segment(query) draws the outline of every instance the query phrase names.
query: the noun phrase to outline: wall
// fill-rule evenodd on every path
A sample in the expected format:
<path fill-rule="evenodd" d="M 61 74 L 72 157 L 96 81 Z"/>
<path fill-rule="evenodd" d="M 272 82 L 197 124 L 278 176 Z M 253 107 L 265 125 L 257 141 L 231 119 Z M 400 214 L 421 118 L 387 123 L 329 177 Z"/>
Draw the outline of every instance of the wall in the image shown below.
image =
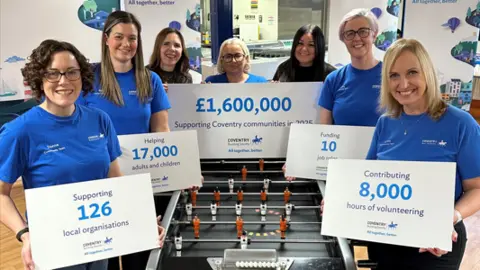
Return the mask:
<path fill-rule="evenodd" d="M 8 93 L 0 96 L 0 101 L 22 99 L 24 98 L 24 90 L 23 79 L 20 70 L 25 64 L 25 60 L 38 45 L 45 39 L 58 39 L 72 43 L 92 62 L 99 61 L 101 52 L 101 31 L 85 25 L 80 19 L 85 16 L 88 20 L 91 16 L 88 11 L 86 15 L 81 8 L 84 1 L 78 0 L 60 1 L 56 0 L 28 1 L 28 5 L 25 1 L 11 0 L 0 0 L 0 93 Z M 112 7 L 120 9 L 119 1 L 105 0 L 97 0 L 97 12 L 101 11 L 103 7 L 109 7 L 107 12 L 111 12 Z M 7 95 L 10 93 L 16 92 L 16 95 Z"/>
<path fill-rule="evenodd" d="M 258 8 L 253 8 L 253 10 L 251 6 L 252 0 L 233 0 L 233 22 L 234 28 L 238 28 L 240 24 L 258 24 L 260 27 L 260 40 L 278 40 L 278 0 L 257 0 L 258 4 Z M 246 18 L 245 15 L 250 16 L 256 16 L 253 20 Z M 259 22 L 259 16 L 262 16 L 262 20 L 263 21 Z"/>

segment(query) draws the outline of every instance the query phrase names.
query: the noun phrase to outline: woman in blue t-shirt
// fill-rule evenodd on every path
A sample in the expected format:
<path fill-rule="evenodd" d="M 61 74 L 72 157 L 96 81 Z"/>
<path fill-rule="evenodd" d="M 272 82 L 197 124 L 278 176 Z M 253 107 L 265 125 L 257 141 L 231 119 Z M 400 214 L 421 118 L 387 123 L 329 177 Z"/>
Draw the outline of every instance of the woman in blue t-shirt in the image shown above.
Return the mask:
<path fill-rule="evenodd" d="M 263 77 L 249 73 L 251 60 L 249 50 L 245 43 L 241 40 L 236 38 L 231 38 L 224 41 L 221 46 L 219 51 L 219 55 L 217 63 L 217 69 L 219 73 L 218 75 L 213 75 L 206 78 L 205 83 L 264 83 L 269 82 Z"/>
<path fill-rule="evenodd" d="M 378 110 L 378 99 L 380 92 L 382 63 L 374 57 L 373 52 L 374 43 L 376 39 L 379 29 L 377 19 L 373 13 L 367 9 L 355 9 L 345 15 L 340 24 L 339 29 L 339 38 L 345 45 L 351 57 L 351 63 L 329 74 L 326 79 L 322 88 L 318 104 L 321 108 L 320 113 L 320 124 L 328 124 L 358 126 L 375 126 L 380 114 Z"/>
<path fill-rule="evenodd" d="M 354 9 L 345 15 L 340 24 L 339 29 L 339 38 L 345 45 L 351 57 L 351 63 L 330 73 L 326 78 L 322 87 L 318 104 L 320 107 L 320 124 L 331 125 L 366 126 L 374 126 L 381 114 L 378 108 L 378 101 L 380 93 L 382 63 L 373 56 L 373 47 L 379 28 L 376 16 L 369 9 Z M 287 181 L 294 180 L 296 177 L 286 176 Z M 283 165 L 283 171 L 286 172 L 286 165 Z"/>
<path fill-rule="evenodd" d="M 121 154 L 116 132 L 108 115 L 99 110 L 74 104 L 81 92 L 87 93 L 92 90 L 93 74 L 85 57 L 72 44 L 51 40 L 44 40 L 32 53 L 22 72 L 24 79 L 32 89 L 34 96 L 44 102 L 34 107 L 19 117 L 0 128 L 0 200 L 0 221 L 16 234 L 18 241 L 23 242 L 22 259 L 25 269 L 34 269 L 34 263 L 31 256 L 30 237 L 27 223 L 19 213 L 10 196 L 11 187 L 21 175 L 24 189 L 37 188 L 121 176 L 117 159 Z M 107 270 L 107 260 L 102 260 L 63 269 L 80 269 Z M 97 140 L 88 140 L 93 136 L 97 136 Z"/>
<path fill-rule="evenodd" d="M 110 14 L 106 20 L 102 35 L 102 47 L 101 62 L 93 67 L 95 77 L 94 86 L 94 92 L 79 100 L 79 103 L 105 111 L 111 118 L 118 135 L 134 134 L 154 132 L 164 132 L 169 131 L 168 120 L 168 111 L 170 104 L 161 80 L 159 76 L 145 67 L 143 60 L 143 55 L 140 23 L 132 14 L 124 11 L 115 11 Z"/>
<path fill-rule="evenodd" d="M 445 269 L 459 269 L 465 249 L 466 241 L 466 231 L 462 220 L 480 210 L 480 127 L 470 114 L 447 104 L 442 100 L 440 89 L 436 76 L 436 71 L 426 50 L 418 41 L 411 39 L 402 39 L 395 42 L 386 52 L 382 74 L 381 107 L 386 113 L 378 121 L 367 159 L 374 160 L 389 160 L 451 162 L 456 162 L 455 206 L 452 215 L 452 252 L 447 252 L 433 247 L 417 248 L 375 243 L 369 243 L 369 256 L 378 262 L 378 269 L 420 269 L 424 270 Z M 431 183 L 433 189 L 435 185 L 435 179 L 423 179 Z M 442 209 L 442 211 L 452 211 L 452 209 Z"/>

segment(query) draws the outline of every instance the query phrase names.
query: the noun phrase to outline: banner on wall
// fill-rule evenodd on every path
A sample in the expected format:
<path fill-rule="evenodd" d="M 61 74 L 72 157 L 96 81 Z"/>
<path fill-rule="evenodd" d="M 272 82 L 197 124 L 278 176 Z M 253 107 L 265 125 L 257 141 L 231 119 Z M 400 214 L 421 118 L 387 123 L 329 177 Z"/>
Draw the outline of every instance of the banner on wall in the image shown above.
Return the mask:
<path fill-rule="evenodd" d="M 319 110 L 317 104 L 322 82 L 307 82 L 303 83 L 230 84 L 175 84 L 169 86 L 169 98 L 172 107 L 169 111 L 169 125 L 172 130 L 197 130 L 200 158 L 208 159 L 229 158 L 285 158 L 288 143 L 289 129 L 292 123 L 315 124 L 319 122 Z"/>
<path fill-rule="evenodd" d="M 67 1 L 43 0 L 41 1 L 29 1 L 28 5 L 21 1 L 2 1 L 0 12 L 0 101 L 20 100 L 29 97 L 31 91 L 28 85 L 24 83 L 21 71 L 33 49 L 37 47 L 43 40 L 51 38 L 69 42 L 76 46 L 91 62 L 100 62 L 101 46 L 101 33 L 105 20 L 112 11 L 121 9 L 120 0 L 75 0 Z M 58 20 L 58 13 L 62 14 L 61 24 Z"/>
<path fill-rule="evenodd" d="M 438 79 L 441 86 L 442 97 L 450 104 L 468 111 L 472 100 L 472 80 L 474 72 L 478 39 L 478 27 L 480 24 L 480 2 L 476 0 L 456 1 L 458 0 L 446 1 L 434 1 L 417 0 L 406 2 L 403 33 L 405 38 L 413 38 L 419 40 L 425 47 L 429 53 L 434 65 L 437 70 Z"/>
<path fill-rule="evenodd" d="M 338 29 L 342 18 L 350 11 L 357 8 L 365 8 L 370 9 L 377 18 L 379 23 L 379 31 L 376 39 L 374 43 L 374 55 L 377 59 L 382 60 L 386 50 L 396 39 L 397 33 L 398 18 L 402 5 L 401 0 L 367 0 L 363 1 L 353 0 L 345 0 L 341 1 L 330 1 L 329 29 L 328 50 L 328 62 L 336 67 L 340 67 L 351 62 L 349 53 L 343 42 L 339 40 Z"/>
<path fill-rule="evenodd" d="M 180 1 L 172 0 L 156 0 L 152 1 L 136 0 L 125 0 L 125 10 L 134 14 L 139 19 L 142 26 L 142 37 L 144 58 L 145 64 L 147 64 L 154 49 L 155 40 L 158 33 L 163 29 L 169 27 L 177 29 L 182 33 L 190 60 L 190 67 L 193 72 L 191 72 L 194 82 L 201 80 L 201 30 L 200 28 L 202 19 L 201 14 L 200 0 L 184 0 Z"/>

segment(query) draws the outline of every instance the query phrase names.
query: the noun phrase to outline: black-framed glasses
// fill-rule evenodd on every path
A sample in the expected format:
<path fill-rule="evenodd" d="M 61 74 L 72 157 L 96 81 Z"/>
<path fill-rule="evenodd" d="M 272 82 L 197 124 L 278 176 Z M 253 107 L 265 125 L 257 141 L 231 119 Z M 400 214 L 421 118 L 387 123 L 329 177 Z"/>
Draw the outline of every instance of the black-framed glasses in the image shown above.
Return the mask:
<path fill-rule="evenodd" d="M 368 37 L 371 31 L 371 29 L 369 28 L 361 28 L 356 31 L 352 30 L 346 31 L 343 33 L 344 38 L 347 40 L 353 40 L 356 34 L 360 35 L 359 36 L 359 37 L 364 38 Z"/>
<path fill-rule="evenodd" d="M 62 72 L 55 70 L 45 72 L 44 77 L 45 77 L 47 81 L 52 82 L 52 83 L 59 82 L 61 78 L 61 76 L 65 76 L 69 81 L 74 81 L 79 79 L 81 75 L 81 70 L 79 69 L 71 69 L 67 71 L 62 73 Z"/>
<path fill-rule="evenodd" d="M 223 60 L 227 63 L 229 63 L 233 61 L 234 58 L 236 62 L 239 62 L 243 60 L 245 56 L 246 55 L 239 53 L 235 53 L 237 54 L 224 54 L 226 55 L 222 56 Z"/>

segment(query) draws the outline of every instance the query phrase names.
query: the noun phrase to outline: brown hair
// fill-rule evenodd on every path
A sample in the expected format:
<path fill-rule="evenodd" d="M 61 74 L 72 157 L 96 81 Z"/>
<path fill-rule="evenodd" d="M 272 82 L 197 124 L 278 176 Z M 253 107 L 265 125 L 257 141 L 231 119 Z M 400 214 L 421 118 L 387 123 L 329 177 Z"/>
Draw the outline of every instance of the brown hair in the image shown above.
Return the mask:
<path fill-rule="evenodd" d="M 42 42 L 38 47 L 33 50 L 31 54 L 27 59 L 29 60 L 21 70 L 25 82 L 31 87 L 33 96 L 38 100 L 39 100 L 45 95 L 43 89 L 43 81 L 45 73 L 52 60 L 53 55 L 57 53 L 67 51 L 72 53 L 79 65 L 81 73 L 82 87 L 83 94 L 85 95 L 93 90 L 93 81 L 94 77 L 89 63 L 85 56 L 73 45 L 69 43 L 55 40 L 47 39 Z"/>
<path fill-rule="evenodd" d="M 123 11 L 115 11 L 110 14 L 105 22 L 105 25 L 102 34 L 102 51 L 100 69 L 100 86 L 106 98 L 115 104 L 121 106 L 124 104 L 121 90 L 115 75 L 113 65 L 109 54 L 109 50 L 106 44 L 106 39 L 114 26 L 121 23 L 130 24 L 134 24 L 138 32 L 138 44 L 136 53 L 133 59 L 137 90 L 137 96 L 141 102 L 145 103 L 152 94 L 151 78 L 150 71 L 144 67 L 143 56 L 141 33 L 141 24 L 133 14 Z"/>
<path fill-rule="evenodd" d="M 168 35 L 172 33 L 176 34 L 179 38 L 181 42 L 182 48 L 182 55 L 178 62 L 177 62 L 175 67 L 175 71 L 185 74 L 188 73 L 190 67 L 189 64 L 189 59 L 187 50 L 183 36 L 177 29 L 171 28 L 164 28 L 157 34 L 153 49 L 152 54 L 150 58 L 149 65 L 148 67 L 153 70 L 160 69 L 161 63 L 161 55 L 160 48 Z"/>
<path fill-rule="evenodd" d="M 384 59 L 382 69 L 382 80 L 380 100 L 380 106 L 382 110 L 384 110 L 386 115 L 396 118 L 399 117 L 403 110 L 403 106 L 393 97 L 389 88 L 389 74 L 392 67 L 399 56 L 405 51 L 411 51 L 417 58 L 421 67 L 421 71 L 426 83 L 426 89 L 425 93 L 427 104 L 427 113 L 432 119 L 437 120 L 443 115 L 447 108 L 447 104 L 442 99 L 439 85 L 433 63 L 425 47 L 418 41 L 414 39 L 399 39 L 392 44 L 387 50 Z"/>

